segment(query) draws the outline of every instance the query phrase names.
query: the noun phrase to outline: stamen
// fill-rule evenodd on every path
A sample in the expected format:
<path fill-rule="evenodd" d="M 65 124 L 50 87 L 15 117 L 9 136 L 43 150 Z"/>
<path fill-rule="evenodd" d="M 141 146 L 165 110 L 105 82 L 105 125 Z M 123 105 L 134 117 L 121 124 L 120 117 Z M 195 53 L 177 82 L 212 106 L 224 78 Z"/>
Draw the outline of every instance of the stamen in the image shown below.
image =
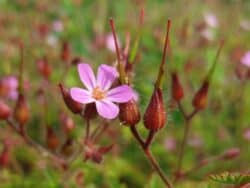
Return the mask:
<path fill-rule="evenodd" d="M 94 88 L 94 90 L 92 92 L 92 97 L 96 99 L 96 100 L 100 100 L 104 98 L 105 98 L 105 96 L 106 92 L 101 89 L 97 86 L 98 87 Z"/>

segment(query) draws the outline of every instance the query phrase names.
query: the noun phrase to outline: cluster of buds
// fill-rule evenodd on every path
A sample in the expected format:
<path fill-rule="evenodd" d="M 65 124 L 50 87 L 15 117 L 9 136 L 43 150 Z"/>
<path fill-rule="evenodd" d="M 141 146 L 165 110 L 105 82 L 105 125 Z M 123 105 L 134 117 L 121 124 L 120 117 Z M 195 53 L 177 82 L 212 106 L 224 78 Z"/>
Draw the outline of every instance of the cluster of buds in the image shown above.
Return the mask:
<path fill-rule="evenodd" d="M 212 76 L 216 66 L 218 58 L 224 42 L 222 41 L 216 55 L 215 59 L 211 68 L 210 69 L 208 74 L 205 78 L 197 92 L 195 94 L 192 101 L 192 104 L 196 112 L 197 111 L 204 109 L 207 105 L 207 102 L 208 92 Z M 184 91 L 179 79 L 177 72 L 173 72 L 172 75 L 172 99 L 178 103 L 180 103 L 184 96 Z"/>

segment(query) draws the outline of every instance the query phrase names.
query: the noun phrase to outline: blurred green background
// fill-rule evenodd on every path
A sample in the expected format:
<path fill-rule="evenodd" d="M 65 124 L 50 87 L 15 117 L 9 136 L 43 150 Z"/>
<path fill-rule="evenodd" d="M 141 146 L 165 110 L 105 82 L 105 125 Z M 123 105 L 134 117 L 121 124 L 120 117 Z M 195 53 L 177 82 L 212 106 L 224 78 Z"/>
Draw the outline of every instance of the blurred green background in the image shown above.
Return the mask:
<path fill-rule="evenodd" d="M 27 83 L 26 95 L 29 100 L 32 117 L 27 126 L 29 134 L 36 140 L 43 144 L 42 132 L 44 124 L 48 124 L 61 136 L 59 114 L 63 111 L 74 119 L 76 126 L 71 136 L 75 139 L 81 139 L 84 128 L 84 122 L 78 117 L 70 113 L 63 103 L 57 86 L 58 82 L 64 82 L 65 86 L 70 87 L 81 84 L 75 66 L 70 66 L 61 57 L 62 45 L 66 43 L 70 46 L 70 58 L 80 57 L 91 64 L 96 68 L 101 64 L 113 64 L 116 58 L 115 53 L 108 49 L 105 37 L 110 33 L 109 18 L 113 17 L 116 24 L 116 30 L 122 47 L 125 46 L 126 35 L 129 31 L 133 43 L 140 27 L 138 21 L 141 7 L 144 7 L 145 13 L 144 23 L 141 27 L 141 37 L 136 61 L 135 74 L 133 85 L 139 95 L 140 112 L 144 112 L 151 95 L 161 59 L 165 30 L 166 21 L 171 18 L 172 24 L 170 35 L 170 48 L 167 59 L 167 74 L 164 78 L 164 96 L 168 112 L 168 122 L 164 129 L 159 132 L 152 146 L 152 150 L 166 174 L 171 177 L 176 169 L 178 151 L 183 133 L 184 122 L 180 112 L 171 101 L 170 72 L 177 71 L 185 91 L 183 106 L 188 112 L 192 110 L 192 97 L 202 82 L 212 63 L 221 39 L 225 39 L 225 44 L 215 71 L 209 93 L 208 106 L 193 119 L 187 147 L 185 151 L 183 168 L 187 170 L 191 168 L 201 159 L 218 155 L 233 147 L 240 148 L 240 155 L 233 160 L 221 161 L 216 161 L 194 172 L 188 177 L 174 186 L 182 188 L 201 187 L 223 187 L 224 185 L 213 182 L 208 178 L 208 174 L 214 174 L 226 171 L 235 172 L 249 173 L 250 168 L 250 117 L 249 78 L 243 75 L 250 68 L 240 63 L 241 58 L 250 48 L 250 0 L 177 0 L 173 1 L 157 0 L 134 0 L 121 1 L 101 0 L 97 1 L 89 0 L 45 0 L 41 1 L 29 0 L 0 0 L 0 78 L 9 75 L 17 76 L 20 57 L 16 41 L 22 41 L 24 45 L 24 79 Z M 106 144 L 115 143 L 114 147 L 110 153 L 106 154 L 102 164 L 96 164 L 91 161 L 83 162 L 83 156 L 75 161 L 67 172 L 64 171 L 41 154 L 27 146 L 7 127 L 6 123 L 0 122 L 0 139 L 9 139 L 16 145 L 11 148 L 10 166 L 0 168 L 0 187 L 47 187 L 80 187 L 95 188 L 104 187 L 123 188 L 128 187 L 135 188 L 140 187 L 153 188 L 164 187 L 161 181 L 152 170 L 143 153 L 130 133 L 128 128 L 121 126 L 117 120 L 110 125 L 109 129 L 104 135 L 101 143 Z M 45 56 L 52 68 L 49 85 L 42 77 L 37 69 L 37 60 Z M 43 108 L 39 101 L 39 91 L 43 87 L 48 105 L 46 116 Z M 139 123 L 138 128 L 142 134 L 147 135 L 143 125 Z M 7 101 L 9 105 L 14 106 L 14 101 Z M 77 181 L 82 178 L 84 179 L 82 185 Z"/>

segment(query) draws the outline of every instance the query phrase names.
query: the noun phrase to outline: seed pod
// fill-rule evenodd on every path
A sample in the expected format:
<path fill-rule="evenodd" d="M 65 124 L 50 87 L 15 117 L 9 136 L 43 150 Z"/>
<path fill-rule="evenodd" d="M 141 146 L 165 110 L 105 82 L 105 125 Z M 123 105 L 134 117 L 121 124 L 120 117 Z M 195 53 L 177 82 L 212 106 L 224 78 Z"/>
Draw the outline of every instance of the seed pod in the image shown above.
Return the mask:
<path fill-rule="evenodd" d="M 53 151 L 58 147 L 59 143 L 59 141 L 56 135 L 51 127 L 47 127 L 47 138 L 46 140 L 48 148 L 52 150 Z"/>
<path fill-rule="evenodd" d="M 206 80 L 205 80 L 200 88 L 195 95 L 193 99 L 192 103 L 195 109 L 200 110 L 205 108 L 207 104 L 207 97 L 209 86 L 209 82 Z"/>
<path fill-rule="evenodd" d="M 14 117 L 17 122 L 22 126 L 26 124 L 29 119 L 30 116 L 29 111 L 28 105 L 25 97 L 21 94 L 19 94 L 16 105 L 14 111 Z"/>
<path fill-rule="evenodd" d="M 146 128 L 152 131 L 156 131 L 164 127 L 165 124 L 167 119 L 166 117 L 166 113 L 163 100 L 162 91 L 160 88 L 155 88 L 152 96 L 151 97 L 150 102 L 148 106 L 144 115 L 144 124 Z"/>
<path fill-rule="evenodd" d="M 83 108 L 82 106 L 83 105 L 73 100 L 69 93 L 69 91 L 65 88 L 64 88 L 62 84 L 59 84 L 59 87 L 65 103 L 69 110 L 70 110 L 74 113 L 77 114 L 81 113 Z"/>
<path fill-rule="evenodd" d="M 137 124 L 140 120 L 140 112 L 138 106 L 134 100 L 132 98 L 131 100 L 125 103 L 122 103 L 119 105 L 120 109 L 119 118 L 122 124 L 128 126 L 133 126 Z"/>
<path fill-rule="evenodd" d="M 184 94 L 183 89 L 179 80 L 178 76 L 176 72 L 172 73 L 172 98 L 178 102 L 183 98 Z"/>
<path fill-rule="evenodd" d="M 0 99 L 0 120 L 5 120 L 10 116 L 11 112 L 11 110 L 9 106 L 2 101 Z"/>

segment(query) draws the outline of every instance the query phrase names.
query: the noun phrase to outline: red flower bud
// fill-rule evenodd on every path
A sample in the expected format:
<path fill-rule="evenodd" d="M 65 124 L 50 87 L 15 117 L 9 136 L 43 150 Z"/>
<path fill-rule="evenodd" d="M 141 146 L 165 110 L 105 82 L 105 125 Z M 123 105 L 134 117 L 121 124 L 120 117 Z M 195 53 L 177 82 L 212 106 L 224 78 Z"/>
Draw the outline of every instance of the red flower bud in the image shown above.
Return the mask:
<path fill-rule="evenodd" d="M 11 112 L 11 110 L 9 106 L 2 101 L 0 99 L 0 120 L 5 120 L 10 116 Z"/>
<path fill-rule="evenodd" d="M 209 87 L 209 83 L 206 79 L 206 81 L 204 81 L 202 85 L 195 95 L 193 99 L 192 103 L 195 109 L 196 108 L 198 110 L 204 109 L 206 107 L 207 103 L 207 96 Z"/>
<path fill-rule="evenodd" d="M 62 48 L 61 57 L 63 61 L 68 62 L 70 59 L 70 46 L 68 42 L 64 42 Z"/>
<path fill-rule="evenodd" d="M 88 119 L 89 120 L 95 118 L 97 114 L 96 106 L 95 103 L 89 103 L 91 104 L 87 104 L 84 111 L 84 118 Z"/>
<path fill-rule="evenodd" d="M 125 103 L 122 103 L 119 105 L 120 109 L 119 118 L 120 120 L 123 125 L 132 126 L 136 125 L 140 120 L 140 112 L 138 106 L 134 100 L 133 99 Z"/>
<path fill-rule="evenodd" d="M 73 119 L 68 116 L 64 113 L 63 113 L 60 115 L 60 119 L 63 129 L 66 134 L 69 134 L 75 127 L 75 125 Z"/>
<path fill-rule="evenodd" d="M 69 91 L 65 88 L 64 88 L 62 84 L 59 84 L 59 87 L 65 103 L 69 110 L 70 110 L 74 113 L 77 114 L 81 113 L 83 108 L 82 106 L 83 105 L 73 100 L 69 93 Z"/>
<path fill-rule="evenodd" d="M 59 141 L 56 135 L 51 127 L 47 127 L 47 138 L 46 140 L 48 148 L 52 150 L 53 151 L 58 147 L 59 143 Z"/>
<path fill-rule="evenodd" d="M 61 149 L 61 153 L 65 156 L 68 157 L 72 156 L 73 152 L 74 154 L 74 148 L 75 150 L 74 145 L 74 143 L 72 139 L 73 138 L 67 138 L 66 142 L 64 143 Z"/>
<path fill-rule="evenodd" d="M 21 94 L 19 94 L 16 105 L 14 111 L 14 117 L 17 122 L 22 126 L 29 120 L 30 115 L 28 105 L 25 97 Z"/>
<path fill-rule="evenodd" d="M 144 124 L 146 128 L 152 131 L 156 131 L 164 127 L 165 124 L 167 119 L 166 117 L 166 113 L 163 100 L 162 91 L 160 88 L 155 88 L 149 104 L 144 115 Z"/>
<path fill-rule="evenodd" d="M 236 158 L 238 155 L 239 157 L 240 151 L 240 149 L 238 148 L 231 148 L 227 150 L 223 153 L 222 158 L 222 159 L 229 160 Z"/>
<path fill-rule="evenodd" d="M 38 70 L 42 76 L 46 79 L 49 79 L 51 74 L 51 67 L 48 62 L 46 58 L 42 58 L 44 59 L 39 59 L 37 62 L 37 66 Z"/>
<path fill-rule="evenodd" d="M 183 89 L 179 80 L 178 76 L 176 72 L 175 72 L 173 73 L 172 74 L 172 98 L 178 102 L 179 101 L 183 98 L 184 94 Z"/>

